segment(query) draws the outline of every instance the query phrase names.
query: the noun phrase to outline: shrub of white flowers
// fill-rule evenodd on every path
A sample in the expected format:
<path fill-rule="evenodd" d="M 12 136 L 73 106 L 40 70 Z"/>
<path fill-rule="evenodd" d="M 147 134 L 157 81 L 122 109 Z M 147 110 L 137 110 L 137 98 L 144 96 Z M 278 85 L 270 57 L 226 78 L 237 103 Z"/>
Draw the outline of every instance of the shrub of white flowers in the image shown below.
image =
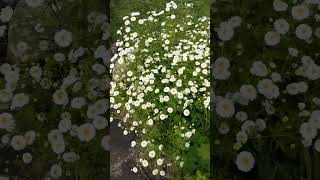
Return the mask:
<path fill-rule="evenodd" d="M 134 12 L 127 16 L 123 17 L 123 25 L 117 32 L 119 38 L 116 43 L 117 52 L 111 60 L 111 70 L 113 78 L 111 83 L 110 100 L 112 110 L 111 115 L 111 120 L 117 123 L 123 130 L 123 135 L 133 134 L 136 140 L 131 142 L 131 146 L 137 154 L 137 167 L 132 167 L 132 171 L 136 173 L 140 169 L 145 169 L 154 176 L 164 176 L 184 166 L 183 154 L 191 148 L 190 143 L 193 136 L 200 129 L 195 125 L 198 121 L 209 122 L 210 82 L 210 67 L 209 30 L 210 18 L 206 16 L 197 18 L 192 15 L 193 4 L 169 2 L 162 11 L 150 11 L 145 14 Z"/>
<path fill-rule="evenodd" d="M 5 174 L 15 179 L 27 177 L 34 179 L 57 179 L 62 177 L 72 179 L 104 179 L 109 177 L 109 155 L 108 115 L 109 107 L 108 94 L 110 78 L 108 66 L 111 55 L 109 36 L 110 38 L 108 19 L 104 8 L 99 8 L 102 2 L 96 1 L 85 2 L 81 1 L 58 1 L 26 0 L 26 6 L 21 8 L 29 9 L 34 19 L 30 24 L 29 29 L 21 28 L 21 33 L 31 32 L 32 38 L 27 42 L 20 38 L 15 47 L 17 51 L 13 52 L 16 59 L 0 64 L 0 133 L 1 167 L 0 174 Z M 12 15 L 9 6 L 2 9 L 0 18 L 1 22 L 7 22 Z M 37 14 L 40 10 L 36 7 L 48 8 L 47 14 Z M 22 21 L 16 20 L 13 27 L 20 27 Z M 30 50 L 36 44 L 39 49 Z M 23 57 L 28 57 L 28 61 L 23 61 Z M 7 35 L 5 31 L 0 35 Z M 40 19 L 44 17 L 48 18 L 46 20 Z"/>

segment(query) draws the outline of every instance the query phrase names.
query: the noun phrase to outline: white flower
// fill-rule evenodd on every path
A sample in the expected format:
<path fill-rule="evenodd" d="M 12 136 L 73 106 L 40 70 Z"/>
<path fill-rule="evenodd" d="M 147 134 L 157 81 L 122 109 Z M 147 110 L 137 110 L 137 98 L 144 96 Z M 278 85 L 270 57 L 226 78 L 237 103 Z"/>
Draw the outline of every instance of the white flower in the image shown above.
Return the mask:
<path fill-rule="evenodd" d="M 83 97 L 78 97 L 74 98 L 71 102 L 71 107 L 77 109 L 81 109 L 86 103 L 86 99 Z"/>
<path fill-rule="evenodd" d="M 64 132 L 66 132 L 70 130 L 72 125 L 72 123 L 70 119 L 64 119 L 60 120 L 58 127 L 59 131 Z"/>
<path fill-rule="evenodd" d="M 9 22 L 13 14 L 13 9 L 9 6 L 6 7 L 1 9 L 0 16 L 0 20 L 4 23 Z"/>
<path fill-rule="evenodd" d="M 277 11 L 286 11 L 288 7 L 288 5 L 284 2 L 280 0 L 274 0 L 273 5 L 274 10 Z"/>
<path fill-rule="evenodd" d="M 164 160 L 162 159 L 157 159 L 157 165 L 161 166 L 163 164 Z"/>
<path fill-rule="evenodd" d="M 318 152 L 320 152 L 320 139 L 317 139 L 314 143 L 314 149 Z"/>
<path fill-rule="evenodd" d="M 185 109 L 183 113 L 185 116 L 189 116 L 190 115 L 190 111 L 187 109 Z"/>
<path fill-rule="evenodd" d="M 152 172 L 152 173 L 155 177 L 159 172 L 159 170 L 158 169 L 154 169 Z"/>
<path fill-rule="evenodd" d="M 240 89 L 240 94 L 245 98 L 252 101 L 252 100 L 256 99 L 257 95 L 256 88 L 255 90 L 254 86 L 250 85 L 242 85 Z"/>
<path fill-rule="evenodd" d="M 141 147 L 146 147 L 148 143 L 146 142 L 148 141 L 142 141 L 141 143 Z"/>
<path fill-rule="evenodd" d="M 252 66 L 250 70 L 251 74 L 261 77 L 267 76 L 268 72 L 268 70 L 266 66 L 263 62 L 259 61 L 255 61 Z"/>
<path fill-rule="evenodd" d="M 93 125 L 89 123 L 85 123 L 87 124 L 84 124 L 79 127 L 78 128 L 78 136 L 81 141 L 85 141 L 89 142 L 90 141 L 94 138 L 96 133 L 95 129 Z"/>
<path fill-rule="evenodd" d="M 105 151 L 109 151 L 110 149 L 110 136 L 108 135 L 106 136 L 104 136 L 101 141 L 101 144 Z"/>
<path fill-rule="evenodd" d="M 101 116 L 95 116 L 93 122 L 94 127 L 98 130 L 104 129 L 108 126 L 108 122 L 105 117 Z"/>
<path fill-rule="evenodd" d="M 277 98 L 279 95 L 280 94 L 279 89 L 271 80 L 267 79 L 262 79 L 264 80 L 260 80 L 258 84 L 258 91 L 266 97 L 266 98 L 271 99 Z"/>
<path fill-rule="evenodd" d="M 159 174 L 161 175 L 159 176 L 165 176 L 165 171 L 161 170 Z"/>
<path fill-rule="evenodd" d="M 60 165 L 59 164 L 56 164 L 52 165 L 50 170 L 50 174 L 52 178 L 58 178 L 62 176 L 62 169 Z"/>
<path fill-rule="evenodd" d="M 5 25 L 1 25 L 3 26 L 0 26 L 0 37 L 3 37 L 7 28 Z"/>
<path fill-rule="evenodd" d="M 317 134 L 317 130 L 315 126 L 311 123 L 303 123 L 302 125 L 301 123 L 300 129 L 300 133 L 304 139 L 311 139 L 315 138 Z"/>
<path fill-rule="evenodd" d="M 243 131 L 239 131 L 236 135 L 237 142 L 239 142 L 243 144 L 245 144 L 247 142 L 248 138 L 247 134 L 245 134 L 247 133 Z"/>
<path fill-rule="evenodd" d="M 79 155 L 74 152 L 68 152 L 64 153 L 62 157 L 64 161 L 69 162 L 74 162 L 78 160 L 79 159 Z"/>
<path fill-rule="evenodd" d="M 33 8 L 35 8 L 41 6 L 43 2 L 43 0 L 26 0 L 27 5 Z"/>
<path fill-rule="evenodd" d="M 220 26 L 217 31 L 218 38 L 223 41 L 227 41 L 231 40 L 234 35 L 234 30 L 231 25 L 231 24 L 224 22 L 226 23 L 221 23 Z"/>
<path fill-rule="evenodd" d="M 66 105 L 69 101 L 68 95 L 66 91 L 63 89 L 59 89 L 55 91 L 53 95 L 53 102 L 58 105 Z"/>
<path fill-rule="evenodd" d="M 302 20 L 308 17 L 309 15 L 309 9 L 306 5 L 302 4 L 303 5 L 297 5 L 293 7 L 292 8 L 291 12 L 293 19 L 300 20 Z"/>
<path fill-rule="evenodd" d="M 154 158 L 156 154 L 155 151 L 154 152 L 153 150 L 149 152 L 149 156 L 150 158 Z"/>
<path fill-rule="evenodd" d="M 296 27 L 295 33 L 298 38 L 304 40 L 309 40 L 307 39 L 311 38 L 312 34 L 312 29 L 309 25 L 305 24 L 300 24 L 300 25 Z"/>
<path fill-rule="evenodd" d="M 234 115 L 235 111 L 234 104 L 231 100 L 227 99 L 222 98 L 224 99 L 219 100 L 216 105 L 216 111 L 220 116 L 225 118 L 232 117 Z"/>
<path fill-rule="evenodd" d="M 58 141 L 51 144 L 51 145 L 53 152 L 57 153 L 55 154 L 60 154 L 64 152 L 66 147 L 64 140 L 60 141 Z"/>
<path fill-rule="evenodd" d="M 146 160 L 144 160 L 143 159 L 142 164 L 143 167 L 147 167 L 149 164 L 150 163 Z"/>
<path fill-rule="evenodd" d="M 26 140 L 26 144 L 28 145 L 32 145 L 34 143 L 36 136 L 36 135 L 35 131 L 31 130 L 27 132 L 26 132 L 24 136 L 25 140 Z"/>
<path fill-rule="evenodd" d="M 281 18 L 282 19 L 277 19 L 274 23 L 274 28 L 277 33 L 282 34 L 286 34 L 289 30 L 289 24 L 286 20 Z"/>
<path fill-rule="evenodd" d="M 14 150 L 18 151 L 22 150 L 26 147 L 26 143 L 25 138 L 21 135 L 16 135 L 12 137 L 11 141 L 11 145 Z"/>
<path fill-rule="evenodd" d="M 230 63 L 228 59 L 224 57 L 221 57 L 217 58 L 213 65 L 213 77 L 216 79 L 220 80 L 224 80 L 228 79 L 231 74 L 228 69 L 230 67 Z"/>
<path fill-rule="evenodd" d="M 12 103 L 10 109 L 13 110 L 17 108 L 20 108 L 24 106 L 29 103 L 29 96 L 27 96 L 27 95 L 23 93 L 21 93 L 14 95 L 14 96 L 12 100 Z"/>
<path fill-rule="evenodd" d="M 12 92 L 11 91 L 7 89 L 2 89 L 4 90 L 0 90 L 0 102 L 5 103 L 6 103 L 10 101 L 12 97 Z"/>
<path fill-rule="evenodd" d="M 257 119 L 255 123 L 256 127 L 257 130 L 261 132 L 262 131 L 266 129 L 266 124 L 264 120 L 262 119 Z"/>
<path fill-rule="evenodd" d="M 60 31 L 55 33 L 54 38 L 56 44 L 61 47 L 66 47 L 70 46 L 70 45 L 72 42 L 72 33 L 66 30 L 63 29 L 61 30 Z"/>
<path fill-rule="evenodd" d="M 40 81 L 42 73 L 42 69 L 38 66 L 32 66 L 29 71 L 29 72 L 32 78 L 33 77 L 36 81 Z"/>
<path fill-rule="evenodd" d="M 107 60 L 109 57 L 110 59 L 110 55 L 109 53 L 104 45 L 99 46 L 97 49 L 96 49 L 94 53 L 94 57 L 97 59 L 102 58 L 100 59 Z"/>
<path fill-rule="evenodd" d="M 237 156 L 236 160 L 236 164 L 239 170 L 243 171 L 244 172 L 248 172 L 252 170 L 254 166 L 255 162 L 255 160 L 253 156 L 250 152 L 244 151 L 240 152 Z"/>
<path fill-rule="evenodd" d="M 274 46 L 280 43 L 280 34 L 278 32 L 272 31 L 270 31 L 266 33 L 264 37 L 264 38 L 266 45 L 270 46 Z"/>
<path fill-rule="evenodd" d="M 0 129 L 5 129 L 10 131 L 11 130 L 15 127 L 15 122 L 12 115 L 8 113 L 1 113 L 0 116 Z"/>
<path fill-rule="evenodd" d="M 57 62 L 61 62 L 65 60 L 65 55 L 62 53 L 56 53 L 54 54 L 54 58 Z"/>
<path fill-rule="evenodd" d="M 31 163 L 32 159 L 32 155 L 29 153 L 24 153 L 22 156 L 23 161 L 26 165 L 27 164 Z"/>
<path fill-rule="evenodd" d="M 313 124 L 313 126 L 314 126 L 319 129 L 320 129 L 320 110 L 316 110 L 312 112 L 310 116 L 309 122 Z"/>

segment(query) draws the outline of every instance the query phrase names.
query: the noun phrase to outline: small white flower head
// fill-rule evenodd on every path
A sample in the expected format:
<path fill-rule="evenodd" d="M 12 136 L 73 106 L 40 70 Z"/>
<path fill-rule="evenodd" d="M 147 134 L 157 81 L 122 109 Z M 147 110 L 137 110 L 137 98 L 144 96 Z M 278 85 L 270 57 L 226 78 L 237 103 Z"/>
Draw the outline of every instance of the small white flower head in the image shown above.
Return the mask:
<path fill-rule="evenodd" d="M 280 38 L 281 38 L 279 33 L 275 31 L 270 31 L 266 33 L 264 37 L 264 38 L 266 45 L 270 46 L 274 46 L 280 43 Z"/>
<path fill-rule="evenodd" d="M 22 156 L 23 162 L 26 164 L 30 164 L 32 160 L 32 155 L 29 153 L 24 153 Z"/>
<path fill-rule="evenodd" d="M 293 19 L 298 20 L 302 20 L 308 17 L 310 13 L 309 14 L 309 9 L 306 5 L 302 4 L 301 5 L 297 5 L 293 7 L 292 8 L 291 12 Z"/>
<path fill-rule="evenodd" d="M 0 116 L 0 129 L 4 129 L 8 131 L 12 130 L 15 126 L 15 122 L 13 116 L 11 114 L 7 113 L 1 113 Z"/>
<path fill-rule="evenodd" d="M 78 128 L 78 137 L 81 141 L 85 141 L 88 142 L 92 140 L 95 136 L 96 135 L 96 131 L 93 125 L 89 123 L 85 123 L 87 124 L 84 124 L 79 127 Z"/>
<path fill-rule="evenodd" d="M 0 12 L 0 20 L 4 23 L 9 22 L 13 14 L 13 9 L 9 6 L 2 8 Z"/>
<path fill-rule="evenodd" d="M 190 115 L 190 111 L 187 109 L 185 109 L 183 113 L 185 116 L 189 116 Z"/>
<path fill-rule="evenodd" d="M 244 151 L 240 152 L 237 156 L 236 160 L 236 164 L 239 170 L 244 172 L 248 172 L 252 170 L 254 166 L 255 162 L 255 160 L 253 156 L 250 152 Z"/>
<path fill-rule="evenodd" d="M 71 45 L 73 39 L 72 38 L 72 33 L 66 30 L 63 29 L 55 33 L 54 38 L 56 44 L 61 47 L 67 47 Z"/>
<path fill-rule="evenodd" d="M 29 96 L 23 93 L 21 93 L 14 95 L 14 96 L 12 100 L 12 103 L 10 109 L 13 110 L 17 108 L 20 108 L 24 106 L 29 103 Z"/>
<path fill-rule="evenodd" d="M 310 39 L 312 35 L 312 29 L 309 25 L 305 24 L 301 24 L 297 26 L 295 32 L 296 35 L 299 39 L 306 40 Z"/>
<path fill-rule="evenodd" d="M 311 139 L 315 138 L 317 134 L 317 130 L 315 126 L 311 123 L 303 123 L 302 125 L 301 123 L 300 129 L 300 133 L 304 139 Z"/>
<path fill-rule="evenodd" d="M 228 118 L 233 116 L 235 112 L 234 104 L 231 100 L 227 99 L 223 99 L 225 98 L 221 99 L 217 102 L 216 106 L 216 110 L 217 114 L 221 116 L 221 117 Z"/>
<path fill-rule="evenodd" d="M 55 164 L 51 166 L 50 172 L 50 176 L 53 178 L 58 178 L 62 176 L 62 169 L 60 165 L 59 164 Z"/>
<path fill-rule="evenodd" d="M 58 105 L 66 105 L 69 101 L 68 95 L 66 91 L 63 89 L 58 89 L 58 91 L 57 89 L 53 95 L 53 102 Z"/>
<path fill-rule="evenodd" d="M 11 145 L 14 150 L 19 151 L 23 150 L 26 146 L 26 142 L 24 136 L 20 135 L 16 135 L 12 137 L 11 141 Z"/>
<path fill-rule="evenodd" d="M 284 11 L 286 11 L 288 7 L 288 4 L 286 3 L 281 0 L 274 0 L 273 2 L 273 6 L 274 10 L 279 12 Z"/>

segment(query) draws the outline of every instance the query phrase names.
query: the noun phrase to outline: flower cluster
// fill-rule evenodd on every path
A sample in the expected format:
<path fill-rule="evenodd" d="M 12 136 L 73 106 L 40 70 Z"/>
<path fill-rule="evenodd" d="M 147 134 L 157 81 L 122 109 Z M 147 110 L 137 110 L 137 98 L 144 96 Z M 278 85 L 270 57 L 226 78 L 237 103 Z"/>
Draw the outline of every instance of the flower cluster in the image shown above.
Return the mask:
<path fill-rule="evenodd" d="M 256 162 L 255 157 L 260 160 L 263 155 L 268 154 L 275 156 L 276 152 L 288 154 L 287 159 L 294 157 L 304 149 L 314 145 L 315 150 L 320 152 L 320 142 L 318 134 L 320 118 L 319 114 L 318 81 L 320 77 L 319 54 L 316 49 L 319 48 L 320 29 L 313 22 L 319 22 L 320 16 L 317 12 L 320 6 L 320 1 L 315 0 L 295 1 L 274 0 L 259 7 L 259 22 L 249 18 L 251 13 L 256 14 L 258 10 L 253 9 L 249 12 L 242 12 L 235 10 L 230 14 L 238 13 L 240 14 L 215 24 L 215 32 L 219 41 L 214 46 L 214 50 L 220 54 L 214 57 L 213 77 L 217 83 L 215 91 L 216 95 L 215 102 L 215 113 L 217 117 L 217 130 L 215 142 L 217 146 L 217 154 L 222 153 L 226 149 L 233 149 L 232 155 L 239 170 L 246 172 L 253 170 Z M 272 147 L 273 152 L 266 152 L 260 148 Z M 228 3 L 232 6 L 230 2 L 215 2 L 219 7 Z M 275 147 L 272 143 L 280 145 Z M 219 8 L 215 12 L 219 14 Z M 300 133 L 300 137 L 294 136 Z M 221 138 L 224 141 L 222 145 Z"/>
<path fill-rule="evenodd" d="M 112 111 L 111 121 L 116 121 L 123 130 L 123 135 L 132 134 L 138 139 L 131 142 L 131 146 L 137 153 L 138 158 L 137 167 L 133 167 L 132 171 L 136 173 L 139 167 L 143 169 L 149 169 L 154 176 L 164 176 L 170 171 L 170 167 L 183 167 L 184 161 L 181 157 L 190 145 L 190 140 L 197 130 L 194 124 L 198 112 L 203 118 L 209 108 L 210 98 L 210 81 L 209 21 L 208 17 L 195 18 L 190 13 L 194 4 L 187 3 L 179 4 L 171 2 L 166 4 L 165 9 L 160 11 L 150 11 L 145 15 L 135 11 L 128 16 L 123 17 L 124 25 L 117 31 L 118 39 L 116 43 L 118 52 L 112 58 L 111 70 L 113 78 L 111 84 L 110 99 Z"/>
<path fill-rule="evenodd" d="M 74 24 L 61 27 L 54 21 L 50 24 L 40 21 L 30 28 L 34 34 L 35 43 L 39 43 L 41 53 L 30 53 L 32 58 L 29 62 L 13 64 L 6 63 L 0 64 L 0 133 L 1 139 L 0 148 L 11 147 L 18 155 L 17 162 L 22 162 L 22 166 L 28 166 L 33 160 L 43 162 L 54 162 L 46 175 L 48 179 L 63 176 L 75 176 L 72 163 L 80 164 L 87 160 L 88 154 L 103 154 L 98 158 L 104 163 L 108 163 L 107 154 L 109 147 L 108 123 L 107 114 L 109 110 L 109 102 L 107 98 L 110 80 L 108 67 L 111 55 L 109 47 L 109 26 L 106 15 L 87 5 L 82 5 L 90 9 L 87 19 L 81 20 L 86 26 L 83 31 L 83 25 Z M 61 2 L 55 1 L 45 2 L 41 0 L 26 0 L 27 5 L 34 11 L 39 7 L 49 7 L 56 14 L 62 14 L 68 12 L 68 8 L 80 5 L 72 2 Z M 26 57 L 24 53 L 31 45 L 22 40 L 17 43 L 17 50 L 13 54 L 21 53 Z M 10 20 L 13 10 L 7 7 L 1 10 L 1 21 L 6 22 Z M 38 40 L 37 36 L 49 38 L 49 40 Z M 59 27 L 52 34 L 51 27 Z M 72 17 L 70 23 L 74 23 L 74 16 L 65 16 Z M 58 18 L 50 16 L 51 19 Z M 81 33 L 77 32 L 81 28 Z"/>

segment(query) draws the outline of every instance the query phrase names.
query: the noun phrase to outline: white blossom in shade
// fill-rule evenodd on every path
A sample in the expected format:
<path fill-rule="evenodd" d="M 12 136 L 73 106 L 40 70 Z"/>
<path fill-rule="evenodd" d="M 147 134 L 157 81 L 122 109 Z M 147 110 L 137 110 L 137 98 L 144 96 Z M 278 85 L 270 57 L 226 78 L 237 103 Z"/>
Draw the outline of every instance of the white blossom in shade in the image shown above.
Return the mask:
<path fill-rule="evenodd" d="M 239 27 L 240 26 L 242 22 L 242 18 L 238 16 L 235 16 L 231 17 L 228 21 L 228 23 L 234 28 Z"/>
<path fill-rule="evenodd" d="M 55 152 L 57 154 L 61 154 L 65 151 L 66 147 L 66 145 L 64 141 L 64 140 L 62 141 L 58 141 L 51 144 L 51 147 L 54 153 Z"/>
<path fill-rule="evenodd" d="M 156 176 L 159 172 L 159 170 L 158 169 L 154 169 L 152 172 L 152 175 Z"/>
<path fill-rule="evenodd" d="M 243 131 L 239 131 L 236 135 L 236 139 L 238 143 L 239 141 L 241 144 L 245 144 L 247 142 L 248 138 L 248 137 L 247 133 Z"/>
<path fill-rule="evenodd" d="M 19 93 L 19 94 L 14 95 L 14 97 L 13 97 L 10 109 L 13 110 L 17 108 L 20 108 L 24 106 L 29 103 L 29 96 L 23 93 Z"/>
<path fill-rule="evenodd" d="M 26 146 L 26 142 L 24 136 L 20 135 L 16 135 L 12 137 L 11 142 L 11 146 L 14 150 L 19 151 L 23 150 Z"/>
<path fill-rule="evenodd" d="M 271 99 L 277 98 L 280 94 L 279 89 L 270 79 L 263 79 L 258 82 L 258 91 L 266 97 L 266 98 Z"/>
<path fill-rule="evenodd" d="M 89 123 L 85 123 L 87 124 L 84 124 L 79 127 L 78 128 L 78 137 L 81 141 L 85 141 L 89 142 L 90 141 L 95 137 L 96 133 L 95 129 L 93 125 Z"/>
<path fill-rule="evenodd" d="M 257 119 L 255 123 L 257 131 L 261 132 L 265 130 L 266 128 L 266 122 L 262 119 Z"/>
<path fill-rule="evenodd" d="M 0 20 L 4 23 L 9 22 L 13 14 L 13 9 L 9 6 L 2 8 L 0 14 Z"/>
<path fill-rule="evenodd" d="M 69 101 L 68 95 L 66 91 L 63 89 L 59 89 L 55 91 L 53 95 L 53 102 L 58 105 L 66 105 Z"/>
<path fill-rule="evenodd" d="M 29 130 L 31 131 L 26 132 L 24 136 L 24 137 L 26 141 L 26 143 L 27 145 L 31 145 L 35 142 L 36 134 L 34 130 Z"/>
<path fill-rule="evenodd" d="M 62 53 L 56 53 L 54 54 L 54 58 L 57 62 L 61 62 L 64 61 L 66 59 L 65 55 Z"/>
<path fill-rule="evenodd" d="M 4 129 L 8 131 L 9 131 L 13 130 L 15 126 L 15 122 L 13 116 L 11 114 L 7 113 L 3 112 L 5 113 L 0 113 L 0 129 Z"/>
<path fill-rule="evenodd" d="M 40 81 L 42 74 L 42 69 L 38 66 L 32 66 L 29 71 L 29 72 L 32 78 L 33 77 L 36 81 Z"/>
<path fill-rule="evenodd" d="M 58 127 L 59 131 L 64 132 L 66 132 L 70 130 L 72 125 L 72 123 L 70 119 L 64 119 L 60 120 L 60 121 L 58 125 Z"/>
<path fill-rule="evenodd" d="M 7 29 L 7 26 L 3 25 L 1 26 L 0 27 L 0 37 L 3 37 L 4 36 Z"/>
<path fill-rule="evenodd" d="M 318 152 L 320 152 L 320 139 L 316 139 L 318 140 L 315 140 L 314 145 L 314 149 Z"/>
<path fill-rule="evenodd" d="M 286 11 L 288 7 L 287 3 L 286 3 L 281 0 L 274 0 L 273 2 L 273 6 L 274 10 L 279 12 L 284 11 Z"/>
<path fill-rule="evenodd" d="M 230 129 L 230 127 L 227 123 L 223 122 L 222 122 L 219 127 L 218 129 L 221 134 L 224 135 L 229 133 Z"/>
<path fill-rule="evenodd" d="M 12 98 L 13 95 L 11 91 L 7 89 L 3 89 L 1 90 L 0 91 L 0 102 L 5 103 L 9 102 Z"/>
<path fill-rule="evenodd" d="M 285 19 L 281 18 L 282 19 L 278 19 L 274 22 L 273 26 L 274 24 L 274 28 L 277 33 L 282 34 L 286 34 L 289 30 L 290 27 L 288 22 Z"/>
<path fill-rule="evenodd" d="M 309 25 L 305 24 L 301 24 L 297 26 L 295 32 L 296 35 L 299 39 L 306 40 L 310 39 L 312 35 L 312 29 Z"/>
<path fill-rule="evenodd" d="M 187 109 L 185 109 L 183 113 L 185 116 L 189 116 L 190 115 L 190 111 Z"/>
<path fill-rule="evenodd" d="M 257 76 L 262 77 L 263 77 L 267 76 L 268 72 L 268 70 L 266 66 L 263 62 L 259 61 L 255 61 L 250 69 L 250 73 Z"/>
<path fill-rule="evenodd" d="M 257 93 L 255 87 L 251 85 L 242 85 L 240 89 L 240 94 L 245 98 L 252 101 L 252 100 L 256 99 L 257 95 Z"/>
<path fill-rule="evenodd" d="M 84 106 L 86 105 L 86 99 L 83 97 L 77 97 L 73 99 L 72 99 L 71 103 L 71 107 L 76 109 L 80 109 Z"/>
<path fill-rule="evenodd" d="M 157 164 L 158 166 L 162 166 L 164 161 L 164 160 L 160 158 L 161 159 L 157 159 Z"/>
<path fill-rule="evenodd" d="M 311 123 L 303 123 L 302 125 L 301 123 L 300 129 L 300 133 L 304 139 L 311 139 L 315 138 L 317 134 L 317 130 L 315 126 Z"/>
<path fill-rule="evenodd" d="M 97 59 L 101 59 L 100 58 L 104 60 L 108 60 L 107 59 L 109 56 L 109 54 L 105 46 L 103 45 L 100 46 L 96 49 L 94 53 L 94 57 Z"/>
<path fill-rule="evenodd" d="M 234 30 L 231 24 L 227 22 L 223 22 L 225 23 L 221 23 L 217 31 L 218 38 L 223 41 L 227 41 L 231 40 L 234 35 Z"/>
<path fill-rule="evenodd" d="M 60 178 L 62 175 L 62 169 L 60 165 L 58 164 L 54 164 L 53 166 L 52 164 L 50 171 L 50 175 L 51 177 L 57 179 L 55 178 Z"/>
<path fill-rule="evenodd" d="M 288 93 L 288 94 L 292 95 L 296 95 L 300 93 L 305 93 L 308 89 L 308 85 L 304 82 L 300 82 L 298 83 L 291 83 L 286 86 L 286 90 Z"/>
<path fill-rule="evenodd" d="M 264 38 L 266 45 L 270 46 L 274 46 L 280 43 L 280 40 L 281 38 L 279 33 L 275 31 L 270 31 L 266 33 L 264 37 Z"/>
<path fill-rule="evenodd" d="M 54 38 L 56 44 L 61 47 L 67 47 L 71 45 L 73 39 L 72 37 L 72 33 L 66 30 L 63 29 L 55 33 Z"/>
<path fill-rule="evenodd" d="M 320 129 L 320 110 L 315 110 L 314 112 L 313 110 L 310 116 L 309 122 L 315 127 L 319 129 Z"/>
<path fill-rule="evenodd" d="M 228 69 L 230 67 L 230 63 L 228 59 L 224 57 L 220 57 L 218 58 L 217 58 L 213 65 L 213 71 L 212 73 L 214 78 L 220 80 L 224 80 L 228 79 L 231 74 Z"/>
<path fill-rule="evenodd" d="M 25 0 L 28 6 L 34 8 L 41 6 L 43 2 L 43 0 Z"/>
<path fill-rule="evenodd" d="M 235 111 L 234 104 L 231 100 L 223 98 L 217 102 L 216 106 L 216 110 L 217 114 L 221 116 L 222 117 L 226 118 L 231 117 L 234 115 Z"/>
<path fill-rule="evenodd" d="M 64 161 L 69 162 L 71 163 L 76 161 L 80 159 L 79 155 L 74 152 L 67 152 L 63 154 L 62 157 Z"/>
<path fill-rule="evenodd" d="M 236 118 L 237 119 L 242 122 L 248 119 L 248 117 L 247 113 L 243 111 L 238 111 L 240 112 L 237 112 L 235 116 Z"/>
<path fill-rule="evenodd" d="M 110 149 L 110 141 L 111 137 L 108 135 L 107 135 L 103 137 L 101 141 L 101 145 L 105 151 L 109 151 Z"/>
<path fill-rule="evenodd" d="M 108 126 L 108 122 L 105 117 L 101 116 L 95 116 L 92 123 L 93 123 L 94 127 L 98 130 L 104 129 Z"/>
<path fill-rule="evenodd" d="M 22 156 L 23 162 L 26 164 L 30 164 L 32 160 L 32 155 L 29 153 L 24 153 Z"/>
<path fill-rule="evenodd" d="M 302 20 L 308 17 L 310 13 L 309 10 L 309 9 L 306 5 L 302 4 L 294 6 L 293 5 L 291 12 L 293 19 L 298 20 Z"/>
<path fill-rule="evenodd" d="M 149 152 L 149 156 L 150 158 L 154 158 L 156 154 L 154 150 L 153 150 Z"/>
<path fill-rule="evenodd" d="M 255 164 L 255 160 L 252 154 L 253 153 L 251 153 L 247 151 L 244 151 L 240 152 L 237 156 L 236 160 L 236 164 L 239 170 L 244 172 L 248 172 L 252 170 L 253 169 Z"/>

